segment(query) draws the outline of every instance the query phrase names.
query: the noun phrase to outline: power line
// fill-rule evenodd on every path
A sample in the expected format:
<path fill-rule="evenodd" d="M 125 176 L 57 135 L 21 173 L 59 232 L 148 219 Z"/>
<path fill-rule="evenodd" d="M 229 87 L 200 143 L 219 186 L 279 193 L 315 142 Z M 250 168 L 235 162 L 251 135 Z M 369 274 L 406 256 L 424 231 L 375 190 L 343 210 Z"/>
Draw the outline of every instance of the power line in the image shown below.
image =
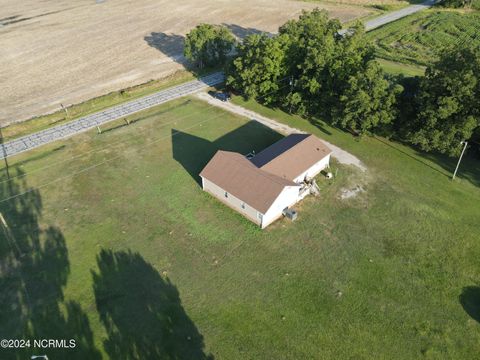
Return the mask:
<path fill-rule="evenodd" d="M 102 161 L 87 167 L 68 175 L 56 178 L 52 181 L 43 184 L 34 188 L 29 189 L 19 194 L 14 195 L 0 200 L 0 204 L 31 192 L 37 190 L 66 179 L 76 176 L 93 169 L 124 156 L 125 153 L 123 153 Z M 194 125 L 190 127 L 181 130 L 187 130 L 193 128 L 206 122 L 220 117 L 225 115 L 219 114 L 218 116 L 205 120 Z M 142 146 L 148 146 L 171 137 L 168 135 L 155 140 L 145 144 Z M 136 147 L 132 149 L 128 149 L 125 151 L 137 150 Z M 173 137 L 179 132 L 172 134 Z"/>
<path fill-rule="evenodd" d="M 15 179 L 21 178 L 33 173 L 53 167 L 60 164 L 80 158 L 85 155 L 102 151 L 113 147 L 118 144 L 125 144 L 124 140 L 120 140 L 110 144 L 106 146 L 93 149 L 79 154 L 64 160 L 62 160 L 46 166 L 38 168 L 27 173 L 21 174 L 22 175 L 11 176 L 7 179 L 0 181 L 0 184 L 11 181 Z M 194 114 L 192 115 L 179 118 L 171 122 L 165 123 L 161 126 L 171 124 L 197 115 Z M 260 99 L 286 87 L 286 85 L 278 88 L 278 89 L 256 98 Z M 276 83 L 289 79 L 291 77 L 286 77 L 277 80 Z M 137 132 L 143 133 L 149 130 L 146 129 L 144 130 L 138 130 Z M 217 108 L 213 105 L 209 105 L 209 108 Z M 170 109 L 176 109 L 173 105 Z M 243 92 L 241 95 L 245 95 Z"/>
<path fill-rule="evenodd" d="M 123 153 L 102 161 L 77 171 L 65 176 L 59 177 L 51 181 L 30 189 L 21 193 L 0 200 L 0 204 L 5 202 L 24 195 L 29 193 L 35 190 L 41 189 L 48 186 L 68 178 L 74 177 L 83 173 L 89 171 L 109 162 L 110 162 L 124 156 L 124 153 Z M 207 122 L 224 116 L 224 114 L 220 114 L 218 115 L 200 122 L 196 124 L 181 130 L 188 130 L 195 127 Z M 143 145 L 141 146 L 148 146 L 171 137 L 169 136 L 164 136 Z M 263 95 L 257 98 L 258 99 L 262 98 L 271 94 L 277 91 L 283 87 L 269 93 Z M 218 108 L 214 105 L 208 105 L 208 108 Z M 125 151 L 137 150 L 136 147 L 132 149 L 128 149 Z M 178 134 L 178 132 L 171 135 L 172 137 Z M 288 77 L 284 78 L 288 80 Z M 285 80 L 282 79 L 278 81 Z M 179 121 L 177 120 L 172 122 Z"/>
<path fill-rule="evenodd" d="M 4 180 L 0 181 L 0 184 L 12 181 L 19 178 L 25 177 L 31 174 L 68 162 L 78 159 L 86 155 L 100 152 L 109 149 L 113 148 L 116 144 L 125 145 L 125 141 L 120 140 L 108 145 L 87 151 L 64 160 L 59 161 L 54 163 L 31 171 L 23 174 L 10 177 Z M 185 116 L 163 124 L 160 126 L 165 126 L 194 117 L 196 114 Z M 275 90 L 256 98 L 257 99 L 261 99 L 278 91 L 289 85 L 282 86 Z M 284 81 L 291 78 L 287 76 L 283 78 L 276 81 L 276 83 Z M 208 104 L 208 108 L 218 108 L 214 105 Z M 139 132 L 144 133 L 148 131 L 148 129 L 143 130 L 139 130 Z M 175 107 L 171 105 L 170 109 L 175 109 Z M 136 136 L 135 140 L 139 138 L 141 136 Z M 240 93 L 241 95 L 245 95 L 244 93 Z"/>
<path fill-rule="evenodd" d="M 63 160 L 58 161 L 46 166 L 38 168 L 23 174 L 14 176 L 4 180 L 0 181 L 0 184 L 14 180 L 19 178 L 24 177 L 33 173 L 53 167 L 57 165 L 71 161 L 82 157 L 83 156 L 103 151 L 114 147 L 114 146 L 119 144 L 124 145 L 126 141 L 118 140 L 106 146 L 99 146 L 91 150 L 83 152 L 79 154 Z M 197 115 L 193 114 L 191 115 L 179 118 L 173 121 L 164 123 L 159 126 L 164 126 L 172 124 L 178 121 L 181 121 Z M 138 129 L 136 134 L 140 133 L 142 134 L 148 131 L 148 129 L 143 129 L 145 130 Z M 136 139 L 140 138 L 140 136 L 133 138 Z M 91 141 L 90 139 L 85 142 Z M 176 107 L 170 107 L 173 109 Z"/>

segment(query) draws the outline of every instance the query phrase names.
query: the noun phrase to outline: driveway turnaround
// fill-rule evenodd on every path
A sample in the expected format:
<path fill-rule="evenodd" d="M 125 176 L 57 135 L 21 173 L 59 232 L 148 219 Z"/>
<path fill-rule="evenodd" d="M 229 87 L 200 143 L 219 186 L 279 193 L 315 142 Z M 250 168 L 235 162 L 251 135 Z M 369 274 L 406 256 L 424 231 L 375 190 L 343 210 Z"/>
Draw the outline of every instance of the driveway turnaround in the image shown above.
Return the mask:
<path fill-rule="evenodd" d="M 224 82 L 224 73 L 218 72 L 192 81 L 134 100 L 121 104 L 99 112 L 32 134 L 18 138 L 0 145 L 0 159 L 4 159 L 55 141 L 69 137 L 107 123 L 164 103 L 196 92 L 203 89 L 220 84 Z"/>

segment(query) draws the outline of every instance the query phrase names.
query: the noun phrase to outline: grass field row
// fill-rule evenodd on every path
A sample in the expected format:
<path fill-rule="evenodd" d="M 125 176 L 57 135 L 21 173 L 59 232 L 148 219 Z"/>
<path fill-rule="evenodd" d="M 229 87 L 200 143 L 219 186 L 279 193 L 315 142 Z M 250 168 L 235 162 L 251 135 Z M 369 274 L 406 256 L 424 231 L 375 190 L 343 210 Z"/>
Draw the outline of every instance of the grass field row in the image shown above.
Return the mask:
<path fill-rule="evenodd" d="M 463 12 L 448 10 L 431 9 L 405 18 L 389 24 L 368 33 L 367 37 L 376 45 L 378 56 L 388 60 L 423 65 L 428 65 L 437 58 L 443 49 L 460 44 L 465 43 L 475 46 L 480 46 L 480 12 Z"/>
<path fill-rule="evenodd" d="M 420 153 L 410 148 L 381 139 L 367 138 L 357 143 L 350 135 L 319 121 L 311 122 L 240 99 L 233 100 L 258 112 L 317 135 L 355 154 L 369 167 L 366 176 L 352 168 L 332 164 L 337 175 L 332 183 L 320 178 L 321 198 L 308 198 L 298 206 L 299 218 L 295 224 L 282 219 L 264 232 L 202 191 L 197 174 L 218 148 L 246 153 L 261 150 L 282 136 L 258 124 L 222 111 L 190 97 L 157 107 L 131 117 L 131 126 L 114 123 L 100 135 L 92 131 L 18 156 L 9 160 L 9 173 L 2 169 L 0 183 L 0 211 L 9 225 L 0 242 L 0 338 L 76 338 L 79 345 L 73 350 L 48 350 L 50 358 L 91 359 L 295 359 L 306 358 L 331 359 L 347 358 L 430 359 L 474 358 L 480 350 L 479 244 L 477 228 L 480 215 L 480 169 L 476 161 L 466 158 L 456 182 L 448 180 L 455 161 Z M 341 190 L 360 185 L 366 190 L 353 199 L 340 201 Z M 0 350 L 1 359 L 24 359 L 32 352 L 11 352 Z"/>

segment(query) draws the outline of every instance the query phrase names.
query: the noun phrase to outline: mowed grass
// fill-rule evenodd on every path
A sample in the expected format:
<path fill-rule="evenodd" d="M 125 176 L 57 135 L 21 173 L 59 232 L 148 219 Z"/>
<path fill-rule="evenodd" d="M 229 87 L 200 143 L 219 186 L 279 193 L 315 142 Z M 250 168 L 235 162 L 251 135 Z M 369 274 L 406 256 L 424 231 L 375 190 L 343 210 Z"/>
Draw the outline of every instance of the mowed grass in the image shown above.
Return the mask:
<path fill-rule="evenodd" d="M 0 244 L 0 306 L 0 338 L 76 338 L 76 349 L 44 350 L 51 358 L 174 359 L 329 359 L 446 359 L 475 358 L 480 350 L 480 272 L 479 265 L 480 171 L 477 160 L 465 159 L 457 182 L 448 180 L 454 162 L 444 158 L 430 158 L 401 145 L 373 138 L 356 141 L 349 135 L 320 122 L 313 123 L 239 99 L 234 100 L 271 117 L 319 135 L 360 157 L 369 168 L 367 173 L 333 163 L 333 170 L 338 176 L 331 182 L 318 178 L 322 191 L 320 198 L 308 198 L 298 206 L 299 218 L 294 224 L 283 219 L 263 231 L 200 190 L 197 174 L 218 148 L 246 153 L 260 150 L 282 137 L 268 129 L 193 99 L 182 99 L 137 115 L 130 126 L 114 124 L 100 136 L 92 132 L 10 159 L 10 182 L 2 171 L 0 209 L 10 227 Z M 341 191 L 360 185 L 366 190 L 353 199 L 340 200 Z M 13 352 L 0 350 L 1 358 L 24 359 L 34 352 L 29 350 Z"/>
<path fill-rule="evenodd" d="M 380 65 L 387 74 L 396 75 L 403 75 L 407 77 L 424 76 L 425 72 L 425 67 L 409 64 L 398 62 L 389 61 L 381 58 L 376 58 Z"/>
<path fill-rule="evenodd" d="M 451 10 L 431 9 L 404 18 L 369 32 L 367 36 L 376 46 L 378 56 L 388 60 L 428 66 L 432 61 L 436 60 L 443 49 L 463 43 L 475 46 L 480 46 L 480 11 L 463 12 Z"/>

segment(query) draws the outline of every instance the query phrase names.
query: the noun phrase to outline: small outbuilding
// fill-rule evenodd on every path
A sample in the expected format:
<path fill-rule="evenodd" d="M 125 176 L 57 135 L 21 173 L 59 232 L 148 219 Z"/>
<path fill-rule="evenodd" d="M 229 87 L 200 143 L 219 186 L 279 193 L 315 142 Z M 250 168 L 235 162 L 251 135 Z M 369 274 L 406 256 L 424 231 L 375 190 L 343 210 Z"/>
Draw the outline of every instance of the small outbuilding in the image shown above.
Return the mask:
<path fill-rule="evenodd" d="M 219 150 L 200 173 L 203 190 L 208 192 L 224 203 L 240 213 L 263 228 L 280 218 L 285 209 L 291 207 L 309 193 L 309 187 L 307 186 L 316 175 L 329 166 L 331 151 L 322 141 L 313 135 L 307 134 L 292 134 L 275 143 L 250 159 L 238 153 Z"/>

